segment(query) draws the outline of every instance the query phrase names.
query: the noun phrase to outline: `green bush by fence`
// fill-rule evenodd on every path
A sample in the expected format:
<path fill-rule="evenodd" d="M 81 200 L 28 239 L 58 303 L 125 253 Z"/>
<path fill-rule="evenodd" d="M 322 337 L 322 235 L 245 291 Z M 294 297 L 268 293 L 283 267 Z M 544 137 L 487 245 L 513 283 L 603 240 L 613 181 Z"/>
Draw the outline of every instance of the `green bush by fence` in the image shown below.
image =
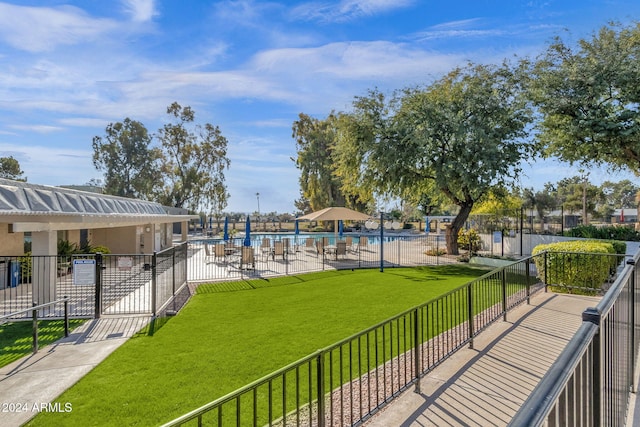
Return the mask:
<path fill-rule="evenodd" d="M 624 241 L 640 241 L 640 233 L 633 228 L 628 226 L 612 226 L 598 227 L 591 225 L 581 225 L 565 231 L 563 235 L 570 237 L 574 237 L 596 239 L 608 239 Z"/>
<path fill-rule="evenodd" d="M 539 278 L 546 281 L 554 290 L 567 291 L 571 293 L 594 294 L 599 291 L 615 269 L 617 263 L 616 250 L 611 242 L 599 241 L 572 241 L 538 245 L 533 250 L 533 255 L 547 251 L 546 257 L 534 257 Z"/>

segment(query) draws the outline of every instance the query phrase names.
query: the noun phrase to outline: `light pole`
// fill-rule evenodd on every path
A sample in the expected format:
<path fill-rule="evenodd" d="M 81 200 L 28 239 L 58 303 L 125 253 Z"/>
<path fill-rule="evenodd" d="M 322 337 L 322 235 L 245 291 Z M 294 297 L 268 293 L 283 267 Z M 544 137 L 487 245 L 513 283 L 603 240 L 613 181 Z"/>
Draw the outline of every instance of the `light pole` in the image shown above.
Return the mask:
<path fill-rule="evenodd" d="M 257 201 L 257 212 L 259 218 L 260 215 L 260 208 L 259 199 L 260 193 L 258 192 L 256 193 Z"/>

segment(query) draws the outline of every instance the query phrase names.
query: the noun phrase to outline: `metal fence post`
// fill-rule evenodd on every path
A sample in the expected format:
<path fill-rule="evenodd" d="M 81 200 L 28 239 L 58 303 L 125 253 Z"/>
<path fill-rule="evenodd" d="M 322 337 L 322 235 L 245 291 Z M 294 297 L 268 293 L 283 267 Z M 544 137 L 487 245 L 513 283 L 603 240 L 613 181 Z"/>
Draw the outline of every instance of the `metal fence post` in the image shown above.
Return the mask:
<path fill-rule="evenodd" d="M 68 303 L 69 301 L 68 296 L 64 296 L 64 323 L 65 337 L 69 337 L 69 322 L 68 307 Z"/>
<path fill-rule="evenodd" d="M 421 367 L 421 354 L 420 329 L 419 314 L 419 310 L 417 307 L 414 311 L 414 373 L 416 382 L 414 392 L 417 393 L 421 393 L 420 381 Z"/>
<path fill-rule="evenodd" d="M 173 248 L 172 253 L 172 296 L 175 297 L 176 287 L 176 262 L 175 264 L 176 256 L 176 250 L 177 249 Z"/>
<path fill-rule="evenodd" d="M 600 325 L 601 321 L 601 314 L 598 309 L 594 307 L 589 307 L 582 314 L 582 320 L 586 322 L 590 322 L 598 326 L 597 331 L 593 337 L 592 356 L 593 363 L 591 369 L 592 384 L 593 420 L 591 420 L 591 425 L 597 426 L 601 425 L 601 407 L 602 403 L 601 380 L 600 374 L 601 370 L 601 329 Z"/>
<path fill-rule="evenodd" d="M 320 427 L 324 427 L 325 423 L 325 413 L 324 390 L 324 352 L 319 352 L 317 359 L 317 403 L 317 417 L 318 415 L 317 425 Z"/>
<path fill-rule="evenodd" d="M 380 212 L 380 272 L 384 272 L 384 229 L 383 216 L 383 212 Z"/>
<path fill-rule="evenodd" d="M 474 330 L 474 326 L 473 303 L 472 286 L 470 283 L 467 287 L 468 289 L 467 296 L 468 302 L 468 330 L 470 341 L 469 348 L 473 350 L 473 343 L 475 331 Z"/>
<path fill-rule="evenodd" d="M 32 346 L 32 350 L 33 354 L 37 353 L 38 351 L 38 329 L 37 310 L 35 309 L 33 310 L 32 311 L 32 333 L 33 337 Z M 34 307 L 38 304 L 34 302 L 35 303 L 32 303 Z"/>
<path fill-rule="evenodd" d="M 525 259 L 526 265 L 525 263 L 526 279 L 526 286 L 527 304 L 530 305 L 530 299 L 531 291 L 530 293 L 531 282 L 530 278 L 531 278 L 530 266 L 530 262 L 528 258 L 526 261 Z"/>
<path fill-rule="evenodd" d="M 152 275 L 151 298 L 152 308 L 151 306 L 153 316 L 156 317 L 157 305 L 157 297 L 156 293 L 157 289 L 157 252 L 154 251 L 152 257 L 152 263 L 151 267 Z"/>
<path fill-rule="evenodd" d="M 507 322 L 507 297 L 506 286 L 507 282 L 506 277 L 506 269 L 504 268 L 503 267 L 501 276 L 502 286 L 502 290 L 503 320 Z"/>
<path fill-rule="evenodd" d="M 544 275 L 544 285 L 545 293 L 548 292 L 548 276 L 547 278 L 548 271 L 549 265 L 548 267 L 547 251 L 544 251 L 543 254 Z"/>
<path fill-rule="evenodd" d="M 102 306 L 101 299 L 102 278 L 102 274 L 103 256 L 101 253 L 96 253 L 95 258 L 96 263 L 95 266 L 96 269 L 95 274 L 95 278 L 96 282 L 95 287 L 95 304 L 94 317 L 97 319 L 101 317 Z"/>
<path fill-rule="evenodd" d="M 628 368 L 629 376 L 628 380 L 630 385 L 630 391 L 635 392 L 634 370 L 635 358 L 635 331 L 636 327 L 635 322 L 635 294 L 636 290 L 635 263 L 632 259 L 627 261 L 627 265 L 633 265 L 633 271 L 630 277 L 630 283 L 629 290 L 630 294 L 629 315 L 630 322 L 629 335 L 630 344 L 629 349 L 629 356 L 628 360 L 629 366 Z"/>

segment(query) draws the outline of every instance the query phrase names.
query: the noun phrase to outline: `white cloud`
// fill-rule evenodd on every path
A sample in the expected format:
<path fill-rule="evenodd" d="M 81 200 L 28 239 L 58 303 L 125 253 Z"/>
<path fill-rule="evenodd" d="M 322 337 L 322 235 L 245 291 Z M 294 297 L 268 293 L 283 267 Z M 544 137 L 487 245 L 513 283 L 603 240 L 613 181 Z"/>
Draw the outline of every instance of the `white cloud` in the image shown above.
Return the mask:
<path fill-rule="evenodd" d="M 155 7 L 155 0 L 122 0 L 124 8 L 127 13 L 131 15 L 132 20 L 136 22 L 145 22 L 150 21 L 158 14 Z"/>
<path fill-rule="evenodd" d="M 52 126 L 46 125 L 11 125 L 10 128 L 17 130 L 29 131 L 44 134 L 46 134 L 63 130 L 61 127 Z"/>
<path fill-rule="evenodd" d="M 295 19 L 306 20 L 314 20 L 326 22 L 343 22 L 359 18 L 363 16 L 370 16 L 384 13 L 394 10 L 407 7 L 415 3 L 413 0 L 342 0 L 336 4 L 332 2 L 312 2 L 303 4 L 294 8 L 291 13 Z"/>
<path fill-rule="evenodd" d="M 87 42 L 113 29 L 118 25 L 113 21 L 108 19 L 99 19 L 90 17 L 82 10 L 72 6 L 61 6 L 53 8 L 16 6 L 5 3 L 0 3 L 0 39 L 16 49 L 32 52 L 38 52 L 51 51 L 59 45 L 70 45 Z"/>

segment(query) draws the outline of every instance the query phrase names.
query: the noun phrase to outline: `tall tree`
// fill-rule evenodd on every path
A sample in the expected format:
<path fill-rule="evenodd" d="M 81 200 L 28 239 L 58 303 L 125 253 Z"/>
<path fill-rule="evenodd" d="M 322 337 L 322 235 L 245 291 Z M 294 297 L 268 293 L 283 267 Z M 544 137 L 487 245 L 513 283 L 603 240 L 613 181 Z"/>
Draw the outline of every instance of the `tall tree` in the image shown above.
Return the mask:
<path fill-rule="evenodd" d="M 140 122 L 127 118 L 122 122 L 110 123 L 106 128 L 104 137 L 98 136 L 93 137 L 93 163 L 96 168 L 104 172 L 104 192 L 108 194 L 139 199 L 152 200 L 160 170 L 158 162 L 162 155 L 159 149 L 151 147 L 152 139 L 144 125 Z"/>
<path fill-rule="evenodd" d="M 362 124 L 362 130 L 352 138 L 343 140 L 347 146 L 339 151 L 345 156 L 357 159 L 361 167 L 353 168 L 353 160 L 343 157 L 339 163 L 342 173 L 354 173 L 359 177 L 351 181 L 353 185 L 363 186 L 372 185 L 378 191 L 399 196 L 414 194 L 419 200 L 421 193 L 435 191 L 444 195 L 459 208 L 458 214 L 446 230 L 447 251 L 452 254 L 458 254 L 457 235 L 475 204 L 492 188 L 510 183 L 519 175 L 521 161 L 531 155 L 534 147 L 524 140 L 526 127 L 532 120 L 525 100 L 522 96 L 521 77 L 508 66 L 494 67 L 470 64 L 466 67 L 454 70 L 425 89 L 407 89 L 387 103 L 378 91 L 372 91 L 367 98 L 356 98 L 354 115 Z"/>
<path fill-rule="evenodd" d="M 625 27 L 612 23 L 602 28 L 589 39 L 580 40 L 575 50 L 558 38 L 550 46 L 544 56 L 537 61 L 533 70 L 532 89 L 531 94 L 542 115 L 539 138 L 549 154 L 558 156 L 566 161 L 587 164 L 606 164 L 621 168 L 626 167 L 636 172 L 640 172 L 640 68 L 637 63 L 640 56 L 640 23 Z"/>
<path fill-rule="evenodd" d="M 225 183 L 224 171 L 231 165 L 227 155 L 227 140 L 222 134 L 219 128 L 208 123 L 204 125 L 193 124 L 195 117 L 195 112 L 188 106 L 183 107 L 175 101 L 167 108 L 167 112 L 170 116 L 173 122 L 164 125 L 158 132 L 158 138 L 161 144 L 164 155 L 162 163 L 162 169 L 165 179 L 164 185 L 158 197 L 160 202 L 169 206 L 189 208 L 194 211 L 198 211 L 204 208 L 211 210 L 220 211 L 226 206 L 229 195 Z"/>
<path fill-rule="evenodd" d="M 331 206 L 344 206 L 363 211 L 372 198 L 370 193 L 358 191 L 347 191 L 351 188 L 344 186 L 341 176 L 336 174 L 334 152 L 340 130 L 340 117 L 332 112 L 326 119 L 322 120 L 310 116 L 303 113 L 299 114 L 299 118 L 293 124 L 293 137 L 296 141 L 297 158 L 295 160 L 296 166 L 300 171 L 300 185 L 302 198 L 296 202 L 296 207 L 304 212 L 308 210 L 315 211 Z"/>
<path fill-rule="evenodd" d="M 23 176 L 24 172 L 22 171 L 19 163 L 17 159 L 12 156 L 6 157 L 0 157 L 0 178 L 2 178 L 20 181 L 27 181 L 27 178 Z"/>

